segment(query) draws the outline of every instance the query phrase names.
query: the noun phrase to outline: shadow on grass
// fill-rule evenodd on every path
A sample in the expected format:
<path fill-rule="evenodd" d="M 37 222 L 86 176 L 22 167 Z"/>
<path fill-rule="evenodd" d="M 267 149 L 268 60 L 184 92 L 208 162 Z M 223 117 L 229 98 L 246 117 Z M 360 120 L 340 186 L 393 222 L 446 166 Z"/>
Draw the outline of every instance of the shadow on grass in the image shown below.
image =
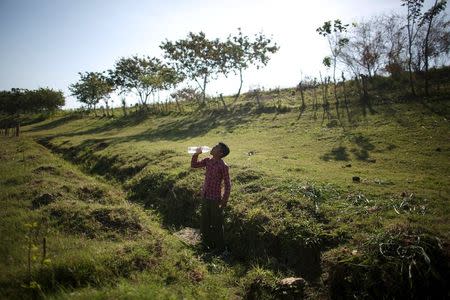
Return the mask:
<path fill-rule="evenodd" d="M 36 126 L 29 130 L 32 131 L 37 131 L 54 129 L 55 128 L 63 125 L 71 121 L 76 120 L 81 118 L 81 116 L 76 114 L 69 114 L 65 116 L 57 119 L 48 123 Z"/>
<path fill-rule="evenodd" d="M 333 160 L 342 161 L 349 161 L 349 155 L 347 151 L 346 147 L 340 146 L 341 147 L 333 148 L 330 152 L 323 154 L 325 155 L 321 156 L 321 159 L 325 161 Z"/>
<path fill-rule="evenodd" d="M 443 117 L 450 118 L 450 107 L 448 104 L 448 95 L 438 95 L 428 100 L 427 102 L 424 98 L 420 99 L 419 104 L 420 102 L 423 106 L 423 107 L 427 109 L 432 113 Z M 431 106 L 430 103 L 434 103 Z M 440 107 L 435 107 L 438 106 Z"/>
<path fill-rule="evenodd" d="M 358 160 L 370 162 L 374 162 L 370 157 L 370 151 L 372 151 L 375 149 L 375 145 L 373 145 L 370 141 L 370 139 L 361 135 L 359 135 L 352 138 L 352 142 L 356 144 L 359 148 L 360 149 L 352 149 L 351 151 L 355 156 Z"/>
<path fill-rule="evenodd" d="M 272 109 L 256 110 L 252 111 L 250 107 L 246 106 L 242 106 L 235 111 L 211 110 L 186 115 L 182 115 L 168 122 L 162 123 L 164 120 L 158 125 L 138 134 L 121 137 L 106 139 L 111 144 L 118 144 L 131 141 L 181 140 L 182 139 L 192 138 L 203 135 L 216 128 L 222 126 L 226 131 L 231 132 L 237 127 L 247 123 L 261 114 L 271 110 Z M 107 123 L 100 126 L 82 131 L 58 134 L 53 135 L 47 138 L 49 140 L 53 138 L 78 136 L 103 133 L 114 129 L 118 129 L 135 126 L 150 118 L 155 118 L 157 122 L 159 118 L 163 117 L 160 115 L 156 115 L 143 111 Z"/>

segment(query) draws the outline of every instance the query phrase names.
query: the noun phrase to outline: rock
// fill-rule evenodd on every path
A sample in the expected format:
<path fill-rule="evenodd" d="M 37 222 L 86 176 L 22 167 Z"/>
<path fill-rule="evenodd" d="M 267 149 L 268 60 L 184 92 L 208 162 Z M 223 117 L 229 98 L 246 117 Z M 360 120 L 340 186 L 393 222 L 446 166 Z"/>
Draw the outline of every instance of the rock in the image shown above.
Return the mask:
<path fill-rule="evenodd" d="M 279 284 L 281 285 L 279 286 L 287 286 L 300 285 L 304 286 L 306 283 L 306 282 L 303 278 L 299 277 L 289 277 L 281 280 Z"/>
<path fill-rule="evenodd" d="M 305 287 L 307 286 L 307 282 L 303 278 L 299 277 L 290 277 L 280 280 L 275 289 L 276 295 L 282 299 L 304 299 Z"/>
<path fill-rule="evenodd" d="M 352 178 L 353 182 L 358 183 L 362 182 L 361 181 L 360 177 L 356 176 L 353 176 Z"/>
<path fill-rule="evenodd" d="M 189 245 L 197 245 L 201 243 L 201 238 L 200 231 L 201 230 L 188 227 L 186 227 L 174 233 L 174 235 L 181 239 L 183 242 Z"/>

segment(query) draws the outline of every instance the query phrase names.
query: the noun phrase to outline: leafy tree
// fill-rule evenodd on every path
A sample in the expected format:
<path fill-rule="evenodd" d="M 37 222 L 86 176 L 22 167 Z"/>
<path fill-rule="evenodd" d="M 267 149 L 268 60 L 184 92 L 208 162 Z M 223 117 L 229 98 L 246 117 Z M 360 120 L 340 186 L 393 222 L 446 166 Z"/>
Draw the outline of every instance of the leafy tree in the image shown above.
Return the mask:
<path fill-rule="evenodd" d="M 3 120 L 2 127 L 5 127 L 5 133 L 7 134 L 11 126 L 16 126 L 16 136 L 19 136 L 21 119 L 21 114 L 44 112 L 47 113 L 55 111 L 65 104 L 65 99 L 63 93 L 49 88 L 40 88 L 36 90 L 31 90 L 14 88 L 9 91 L 0 91 L 0 114 L 5 114 L 9 116 Z"/>
<path fill-rule="evenodd" d="M 207 39 L 203 31 L 197 34 L 190 32 L 187 38 L 172 42 L 167 40 L 160 45 L 160 47 L 164 52 L 164 57 L 170 60 L 175 69 L 184 76 L 194 81 L 201 90 L 203 103 L 205 104 L 207 83 L 212 79 L 216 78 L 219 73 L 223 72 L 225 66 L 222 48 L 223 44 L 218 39 L 212 40 Z"/>
<path fill-rule="evenodd" d="M 114 82 L 120 89 L 122 93 L 135 93 L 139 98 L 139 103 L 147 107 L 149 96 L 160 90 L 166 89 L 170 86 L 174 85 L 182 80 L 179 74 L 172 68 L 164 64 L 157 58 L 153 58 L 146 56 L 141 58 L 137 56 L 133 56 L 129 58 L 122 58 L 116 62 L 114 70 L 110 70 L 110 75 Z"/>
<path fill-rule="evenodd" d="M 406 27 L 407 31 L 408 45 L 408 63 L 409 79 L 411 91 L 413 95 L 416 95 L 415 86 L 414 86 L 412 65 L 413 55 L 412 51 L 415 40 L 418 32 L 417 28 L 424 0 L 401 0 L 403 6 L 407 7 L 407 13 L 406 17 L 407 21 Z"/>
<path fill-rule="evenodd" d="M 406 49 L 406 36 L 404 30 L 404 25 L 402 22 L 402 16 L 395 14 L 390 15 L 382 16 L 379 21 L 380 26 L 384 37 L 385 49 L 386 50 L 384 63 L 385 63 L 384 69 L 394 78 L 399 78 L 404 69 L 405 65 L 404 52 Z"/>
<path fill-rule="evenodd" d="M 434 19 L 442 12 L 444 11 L 447 4 L 447 0 L 436 0 L 433 6 L 420 17 L 419 27 L 426 26 L 426 33 L 423 44 L 424 51 L 425 69 L 425 93 L 428 97 L 429 93 L 428 73 L 429 67 L 429 58 L 431 53 L 430 48 L 430 35 Z"/>
<path fill-rule="evenodd" d="M 198 93 L 199 92 L 195 89 L 188 87 L 177 90 L 177 91 L 171 93 L 170 97 L 176 101 L 176 104 L 179 111 L 182 112 L 182 108 L 180 104 L 180 100 L 191 101 L 197 101 L 202 98 L 202 94 Z"/>
<path fill-rule="evenodd" d="M 79 101 L 87 105 L 89 109 L 94 108 L 94 113 L 96 114 L 95 109 L 100 100 L 104 100 L 106 106 L 108 111 L 108 102 L 110 93 L 114 90 L 114 84 L 111 79 L 107 77 L 104 73 L 96 72 L 87 72 L 83 73 L 79 72 L 80 80 L 74 84 L 69 85 L 69 89 L 74 97 L 75 95 Z"/>
<path fill-rule="evenodd" d="M 0 91 L 0 112 L 9 115 L 15 115 L 29 113 L 48 112 L 52 112 L 62 107 L 65 103 L 65 99 L 62 91 L 58 91 L 48 88 L 40 88 L 36 90 L 31 90 L 14 88 L 9 91 Z"/>
<path fill-rule="evenodd" d="M 65 98 L 62 91 L 56 91 L 52 89 L 48 88 L 39 88 L 39 89 L 31 91 L 28 97 L 28 104 L 30 108 L 29 112 L 30 111 L 39 112 L 45 111 L 46 112 L 53 112 L 65 105 Z"/>
<path fill-rule="evenodd" d="M 360 22 L 354 26 L 347 46 L 340 54 L 343 60 L 353 71 L 354 74 L 358 76 L 362 74 L 366 75 L 368 78 L 372 78 L 383 67 L 383 60 L 386 53 L 386 45 L 385 36 L 383 33 L 382 22 L 375 18 L 370 19 L 372 20 Z"/>
<path fill-rule="evenodd" d="M 238 91 L 234 99 L 235 103 L 240 95 L 243 83 L 243 71 L 252 65 L 256 65 L 257 69 L 261 67 L 266 66 L 270 59 L 269 54 L 275 54 L 279 49 L 276 43 L 272 43 L 271 40 L 261 33 L 254 35 L 253 41 L 247 36 L 242 34 L 241 28 L 238 28 L 238 33 L 233 36 L 230 35 L 224 45 L 223 51 L 225 67 L 224 72 L 232 72 L 239 75 L 240 79 L 240 83 Z"/>
<path fill-rule="evenodd" d="M 337 96 L 337 90 L 336 73 L 337 61 L 341 54 L 344 47 L 349 43 L 349 39 L 343 35 L 347 32 L 348 24 L 343 24 L 341 20 L 337 19 L 333 21 L 327 21 L 320 27 L 315 30 L 322 36 L 326 37 L 331 53 L 331 57 L 325 57 L 323 60 L 323 64 L 327 67 L 333 67 L 333 76 L 334 92 L 335 98 L 337 105 L 339 102 Z"/>

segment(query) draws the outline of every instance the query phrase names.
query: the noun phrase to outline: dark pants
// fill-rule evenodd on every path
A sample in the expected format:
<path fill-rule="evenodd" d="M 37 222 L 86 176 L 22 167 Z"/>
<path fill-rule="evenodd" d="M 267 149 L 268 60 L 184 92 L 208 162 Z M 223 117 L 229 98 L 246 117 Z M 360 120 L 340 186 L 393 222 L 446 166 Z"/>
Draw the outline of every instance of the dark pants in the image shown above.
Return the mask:
<path fill-rule="evenodd" d="M 216 200 L 202 198 L 201 215 L 201 224 L 200 228 L 203 240 L 203 242 L 207 247 L 212 248 L 219 250 L 224 250 L 224 230 L 223 226 L 224 220 L 223 213 L 223 209 L 219 207 L 219 202 Z"/>

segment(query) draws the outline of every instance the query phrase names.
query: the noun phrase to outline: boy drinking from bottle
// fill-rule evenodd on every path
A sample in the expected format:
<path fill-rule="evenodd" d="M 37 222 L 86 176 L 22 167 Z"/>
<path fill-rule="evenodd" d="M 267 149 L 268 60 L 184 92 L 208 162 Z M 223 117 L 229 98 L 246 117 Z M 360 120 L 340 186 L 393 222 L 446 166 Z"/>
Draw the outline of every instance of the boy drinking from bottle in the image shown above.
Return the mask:
<path fill-rule="evenodd" d="M 229 154 L 230 150 L 224 143 L 220 142 L 210 150 L 210 155 L 213 157 L 203 159 L 198 162 L 198 157 L 202 152 L 200 146 L 192 157 L 191 164 L 191 168 L 206 168 L 205 178 L 202 189 L 201 222 L 200 230 L 202 235 L 203 241 L 206 246 L 210 248 L 214 248 L 219 251 L 224 249 L 223 209 L 226 205 L 230 194 L 231 185 L 229 175 L 229 168 L 222 159 Z M 224 187 L 222 194 L 222 182 Z"/>

